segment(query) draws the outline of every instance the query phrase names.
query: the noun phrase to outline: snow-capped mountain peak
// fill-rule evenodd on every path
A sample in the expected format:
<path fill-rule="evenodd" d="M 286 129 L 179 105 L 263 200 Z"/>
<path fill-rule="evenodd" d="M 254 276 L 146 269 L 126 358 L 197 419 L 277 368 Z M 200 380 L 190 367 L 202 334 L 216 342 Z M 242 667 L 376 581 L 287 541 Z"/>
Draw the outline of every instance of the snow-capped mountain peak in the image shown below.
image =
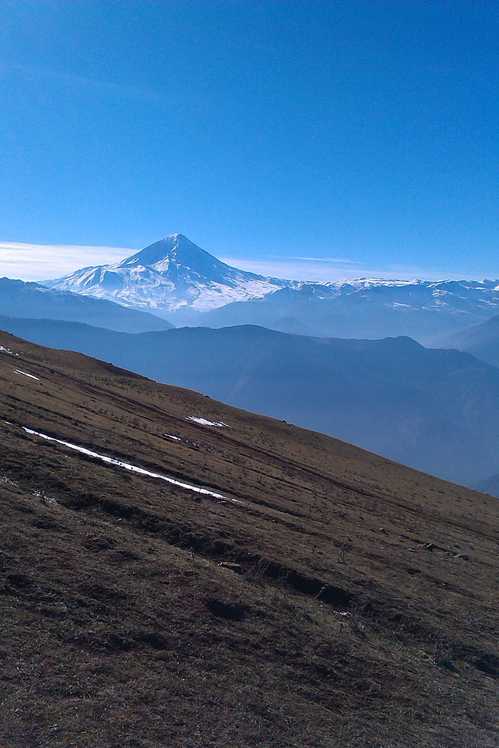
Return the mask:
<path fill-rule="evenodd" d="M 141 250 L 135 254 L 127 258 L 120 263 L 120 267 L 145 266 L 152 267 L 161 272 L 168 268 L 170 262 L 175 262 L 188 265 L 196 264 L 208 258 L 214 259 L 206 252 L 192 242 L 185 235 L 178 233 L 173 233 Z"/>
<path fill-rule="evenodd" d="M 229 266 L 195 244 L 181 233 L 172 233 L 116 264 L 83 268 L 71 274 L 46 283 L 50 287 L 112 300 L 126 306 L 150 310 L 160 315 L 172 313 L 181 310 L 206 311 L 220 307 L 232 302 L 260 298 L 287 285 L 288 282 L 269 278 Z"/>
<path fill-rule="evenodd" d="M 146 267 L 151 268 L 160 273 L 177 278 L 179 275 L 194 274 L 211 282 L 216 281 L 223 282 L 231 277 L 234 271 L 239 274 L 242 272 L 225 264 L 189 240 L 184 234 L 174 233 L 148 246 L 120 263 L 119 267 L 125 268 L 140 267 Z"/>

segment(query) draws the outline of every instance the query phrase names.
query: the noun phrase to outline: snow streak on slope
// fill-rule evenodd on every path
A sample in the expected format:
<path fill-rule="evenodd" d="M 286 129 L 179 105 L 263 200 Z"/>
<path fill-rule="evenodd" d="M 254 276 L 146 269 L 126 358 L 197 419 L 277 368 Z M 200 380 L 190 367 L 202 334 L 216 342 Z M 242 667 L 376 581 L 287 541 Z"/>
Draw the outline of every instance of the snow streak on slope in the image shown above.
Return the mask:
<path fill-rule="evenodd" d="M 189 416 L 185 419 L 196 423 L 200 425 L 212 427 L 226 427 L 227 424 L 220 422 L 214 422 L 207 419 L 203 417 Z"/>
<path fill-rule="evenodd" d="M 37 381 L 39 381 L 41 380 L 37 377 L 29 373 L 19 369 L 15 369 L 15 373 L 19 374 Z"/>
<path fill-rule="evenodd" d="M 217 499 L 228 500 L 234 503 L 240 503 L 238 500 L 229 498 L 221 494 L 199 486 L 181 481 L 168 476 L 149 471 L 121 460 L 103 455 L 72 443 L 49 436 L 26 427 L 22 428 L 27 434 L 41 438 L 51 442 L 56 443 L 85 455 L 98 459 L 105 463 L 145 476 L 162 480 L 179 487 L 200 494 L 210 496 Z"/>

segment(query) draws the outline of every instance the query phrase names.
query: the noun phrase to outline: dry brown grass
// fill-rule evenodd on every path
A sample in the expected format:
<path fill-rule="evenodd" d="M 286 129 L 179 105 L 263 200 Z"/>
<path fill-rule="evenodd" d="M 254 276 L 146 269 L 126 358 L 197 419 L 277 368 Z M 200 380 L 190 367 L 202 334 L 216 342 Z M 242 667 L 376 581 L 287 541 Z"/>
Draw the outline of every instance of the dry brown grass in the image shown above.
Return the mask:
<path fill-rule="evenodd" d="M 193 392 L 157 384 L 74 354 L 46 350 L 1 334 L 0 343 L 21 354 L 17 359 L 0 353 L 0 489 L 2 540 L 0 551 L 1 661 L 0 745 L 85 748 L 107 746 L 325 747 L 496 746 L 493 718 L 496 623 L 493 598 L 496 557 L 497 501 L 408 469 L 325 436 L 230 408 Z M 242 503 L 222 502 L 115 468 L 22 433 L 22 424 L 156 471 L 204 485 Z M 230 424 L 226 429 L 209 429 L 184 420 L 191 414 Z M 36 375 L 40 383 L 14 373 L 16 367 Z M 165 433 L 182 437 L 181 443 L 164 437 Z"/>

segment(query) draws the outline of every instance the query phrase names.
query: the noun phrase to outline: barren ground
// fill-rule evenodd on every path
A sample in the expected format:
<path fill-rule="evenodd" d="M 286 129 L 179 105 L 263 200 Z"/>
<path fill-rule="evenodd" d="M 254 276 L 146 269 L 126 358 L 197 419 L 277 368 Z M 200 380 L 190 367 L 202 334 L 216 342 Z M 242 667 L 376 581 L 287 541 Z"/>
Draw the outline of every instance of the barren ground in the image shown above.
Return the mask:
<path fill-rule="evenodd" d="M 372 746 L 382 748 L 416 746 L 483 748 L 499 744 L 494 722 L 494 678 L 497 673 L 495 596 L 498 500 L 427 476 L 323 435 L 232 408 L 187 390 L 162 385 L 77 354 L 45 349 L 0 333 L 0 372 L 0 493 L 2 530 L 0 552 L 0 745 L 4 748 L 174 747 L 199 748 Z M 217 497 L 123 469 L 24 431 L 24 427 L 223 496 Z M 190 415 L 226 426 L 206 426 L 187 419 Z"/>

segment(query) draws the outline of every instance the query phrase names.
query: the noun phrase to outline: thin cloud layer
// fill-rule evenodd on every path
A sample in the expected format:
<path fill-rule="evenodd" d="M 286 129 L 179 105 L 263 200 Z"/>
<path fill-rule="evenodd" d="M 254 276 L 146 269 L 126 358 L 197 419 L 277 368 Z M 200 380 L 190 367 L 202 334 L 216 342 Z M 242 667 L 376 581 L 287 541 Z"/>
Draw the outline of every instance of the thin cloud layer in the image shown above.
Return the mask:
<path fill-rule="evenodd" d="M 226 257 L 221 259 L 226 263 L 245 270 L 267 276 L 284 279 L 318 281 L 333 280 L 339 278 L 358 277 L 363 274 L 362 265 L 353 261 L 341 258 L 309 258 L 301 257 L 258 259 L 246 259 Z"/>
<path fill-rule="evenodd" d="M 0 241 L 0 276 L 31 281 L 44 280 L 58 277 L 76 270 L 84 266 L 98 265 L 116 262 L 121 260 L 135 250 L 129 248 L 88 245 L 63 245 L 41 244 Z"/>
<path fill-rule="evenodd" d="M 488 273 L 471 275 L 464 272 L 450 272 L 443 270 L 429 269 L 413 266 L 403 265 L 380 267 L 369 266 L 356 261 L 343 258 L 326 258 L 306 257 L 263 259 L 244 259 L 230 257 L 220 258 L 227 263 L 248 271 L 277 278 L 313 281 L 320 282 L 365 277 L 407 280 L 418 279 L 436 280 L 447 279 L 469 279 L 486 277 Z"/>

